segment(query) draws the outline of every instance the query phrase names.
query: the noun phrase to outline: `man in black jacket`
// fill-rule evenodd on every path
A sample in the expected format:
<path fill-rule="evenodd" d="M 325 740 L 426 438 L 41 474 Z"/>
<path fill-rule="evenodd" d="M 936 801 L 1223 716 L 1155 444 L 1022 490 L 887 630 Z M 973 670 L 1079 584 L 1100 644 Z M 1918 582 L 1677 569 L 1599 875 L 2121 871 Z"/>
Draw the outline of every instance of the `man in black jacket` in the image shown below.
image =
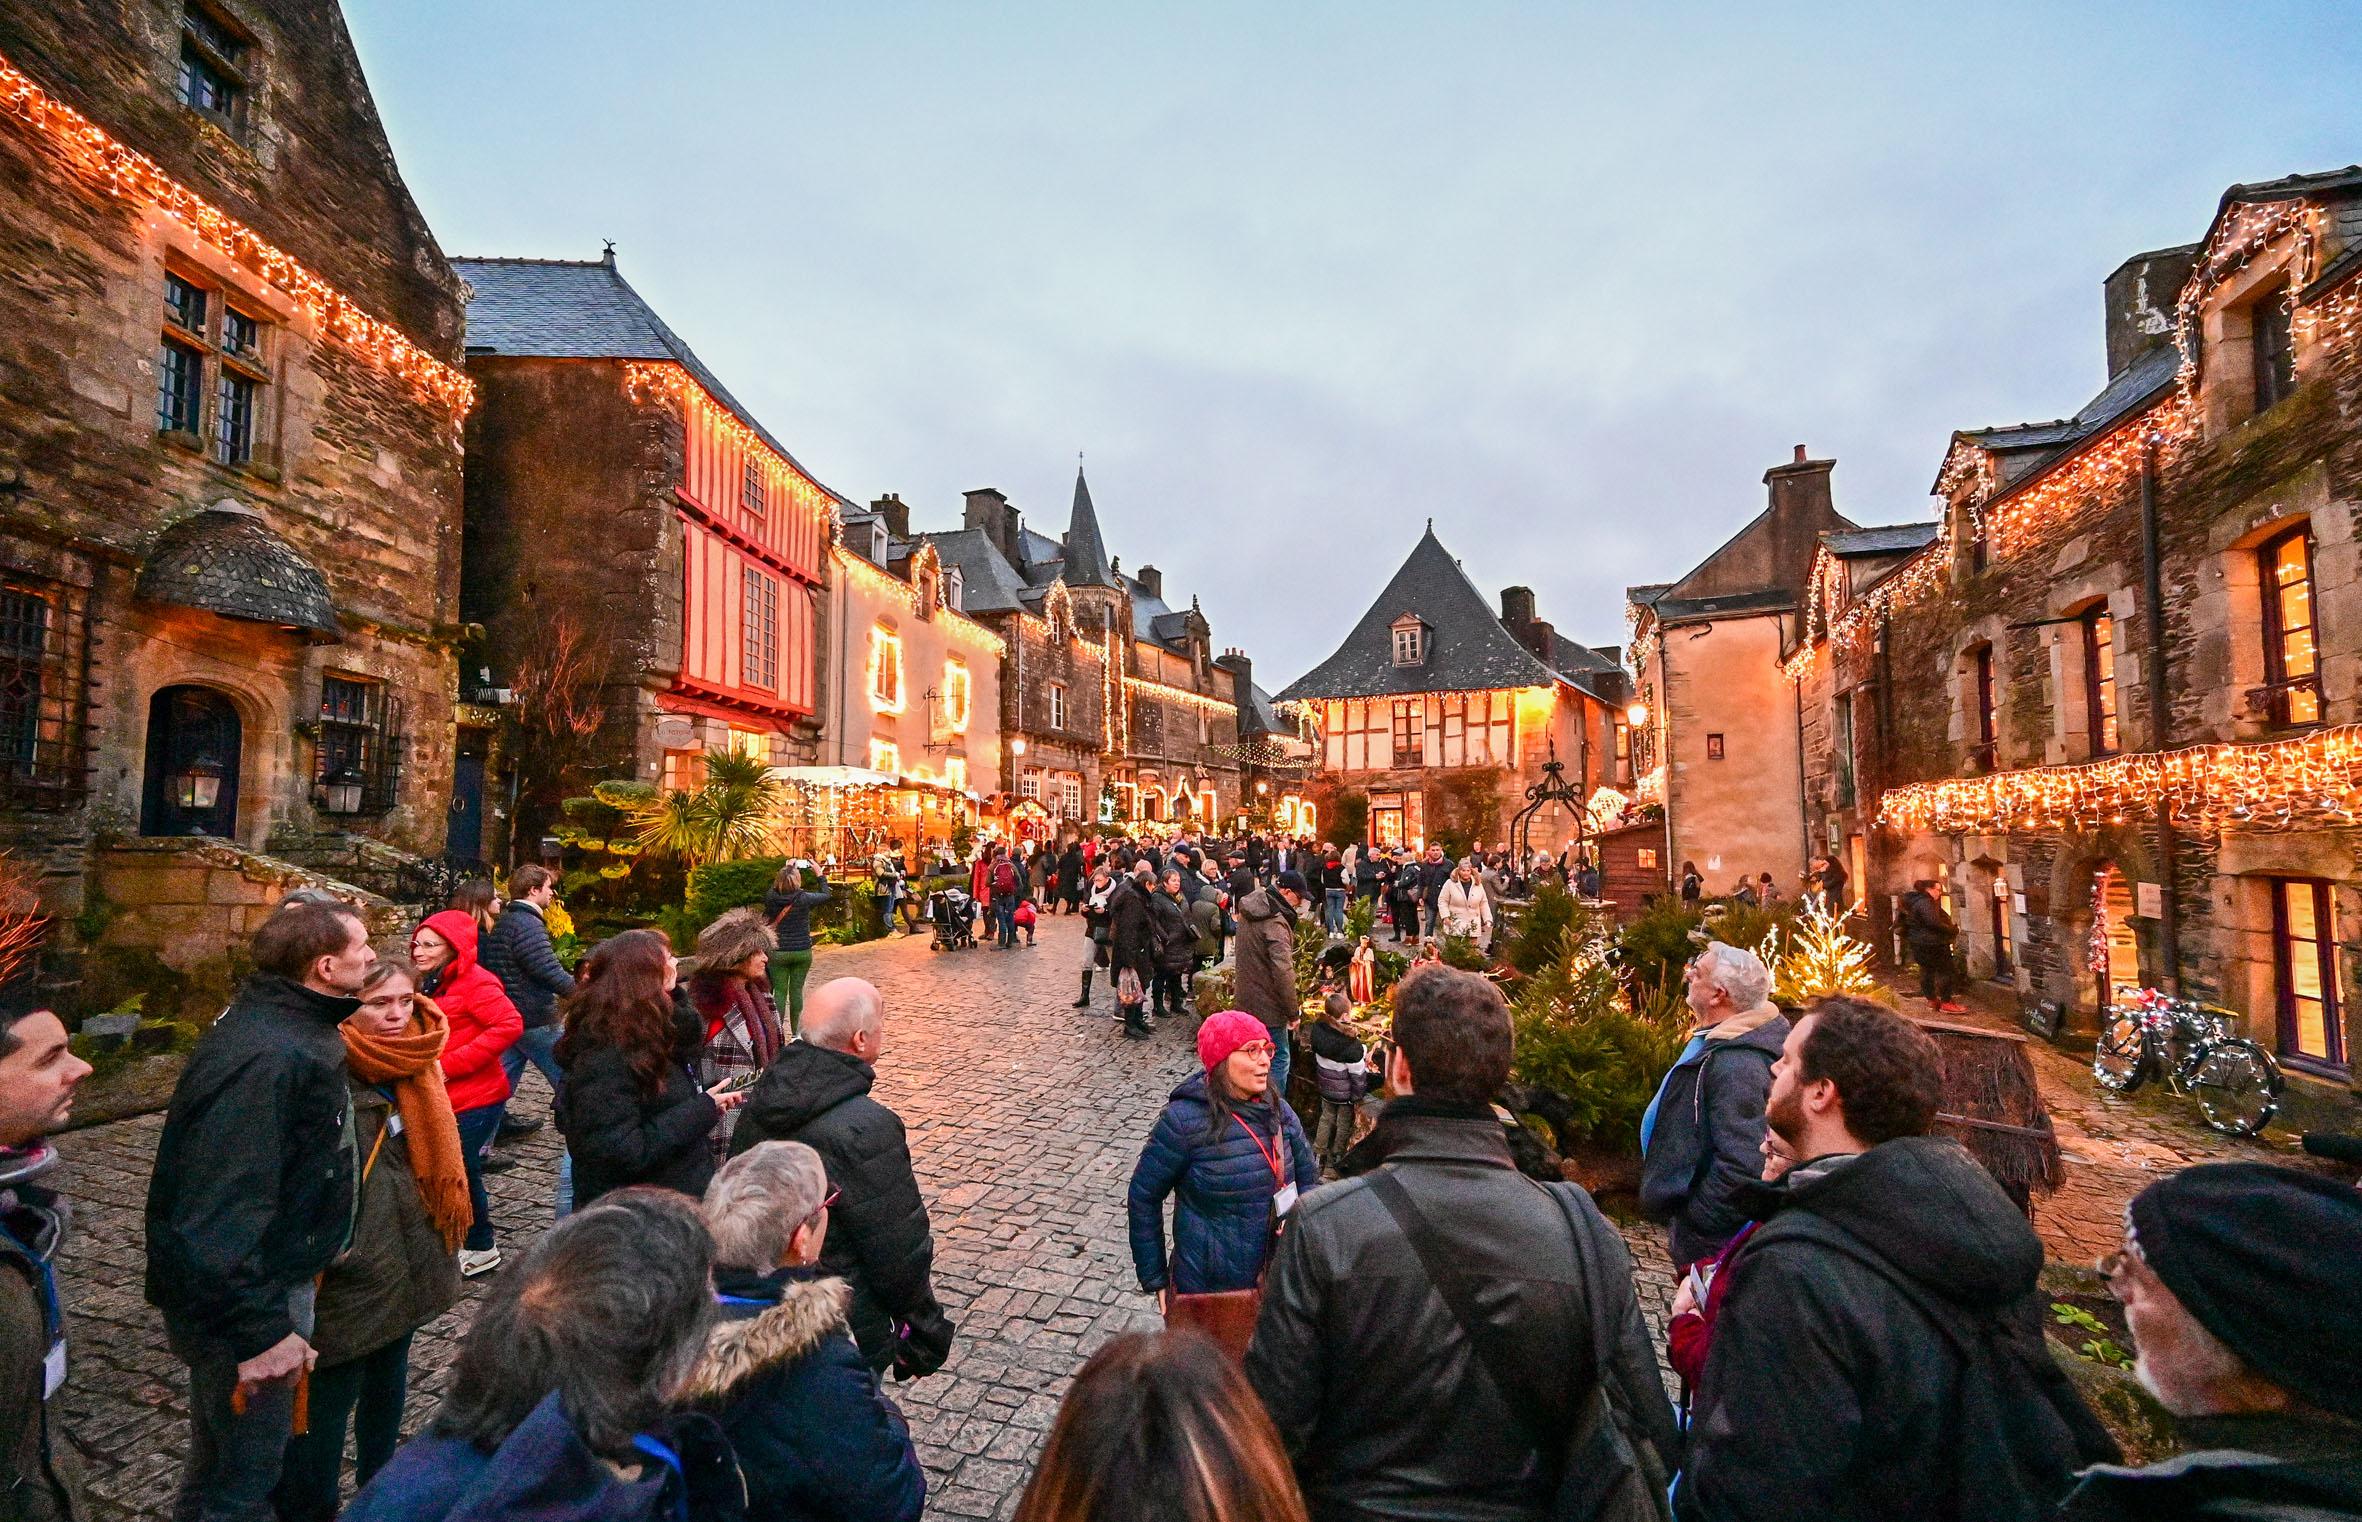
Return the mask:
<path fill-rule="evenodd" d="M 1307 1194 L 1281 1235 L 1245 1368 L 1292 1458 L 1311 1514 L 1323 1522 L 1402 1517 L 1507 1519 L 1539 1517 L 1551 1500 L 1571 1432 L 1603 1365 L 1638 1417 L 1657 1460 L 1672 1460 L 1678 1439 L 1638 1306 L 1625 1247 L 1576 1185 L 1543 1188 L 1517 1173 L 1490 1102 L 1509 1076 L 1512 1036 L 1507 1006 L 1489 980 L 1435 966 L 1414 971 L 1398 988 L 1387 1080 L 1397 1095 L 1383 1117 L 1384 1161 L 1375 1171 Z M 1480 1310 L 1472 1325 L 1451 1304 L 1455 1297 Z M 1594 1358 L 1595 1327 L 1608 1328 L 1609 1345 Z M 1577 1266 L 1584 1259 L 1604 1266 L 1595 1278 Z M 1447 1294 L 1434 1269 L 1460 1281 Z M 1519 1388 L 1501 1389 L 1494 1367 Z"/>
<path fill-rule="evenodd" d="M 13 1003 L 0 1006 L 0 1465 L 5 1465 L 7 1488 L 0 1512 L 15 1522 L 70 1522 L 86 1514 L 76 1453 L 62 1425 L 67 1330 L 54 1267 L 67 1227 L 67 1212 L 52 1192 L 33 1182 L 54 1168 L 59 1155 L 48 1139 L 69 1121 L 75 1089 L 92 1068 L 71 1052 L 65 1028 L 54 1012 Z"/>
<path fill-rule="evenodd" d="M 1921 997 L 1938 1013 L 1961 1013 L 1964 1009 L 1955 999 L 1954 943 L 1958 928 L 1936 895 L 1937 882 L 1932 879 L 1920 879 L 1902 897 L 1898 905 L 1904 939 L 1921 973 Z"/>
<path fill-rule="evenodd" d="M 808 997 L 802 1038 L 786 1047 L 754 1087 L 730 1140 L 733 1157 L 768 1139 L 803 1142 L 819 1153 L 838 1197 L 820 1264 L 823 1273 L 844 1278 L 852 1289 L 850 1319 L 855 1339 L 872 1369 L 910 1380 L 936 1371 L 948 1355 L 954 1331 L 931 1286 L 933 1247 L 929 1219 L 915 1179 L 904 1126 L 871 1092 L 884 1043 L 883 998 L 864 980 L 843 977 L 822 985 Z"/>
<path fill-rule="evenodd" d="M 555 897 L 555 874 L 537 862 L 518 866 L 510 880 L 511 897 L 481 950 L 480 964 L 497 977 L 525 1023 L 521 1037 L 503 1052 L 501 1060 L 513 1091 L 529 1060 L 555 1090 L 561 1076 L 553 1052 L 560 1030 L 556 1018 L 557 1001 L 572 993 L 576 982 L 559 961 L 544 917 Z M 499 1132 L 504 1137 L 530 1133 L 539 1123 L 513 1123 L 505 1118 Z"/>
<path fill-rule="evenodd" d="M 1747 1223 L 1737 1200 L 1759 1176 L 1771 1069 L 1782 1049 L 1790 1024 L 1769 1001 L 1770 975 L 1759 956 L 1751 950 L 1710 941 L 1687 966 L 1686 997 L 1693 1019 L 1690 1037 L 1640 1123 L 1643 1156 L 1640 1204 L 1650 1218 L 1668 1225 L 1671 1260 L 1680 1271 L 1713 1255 Z"/>
<path fill-rule="evenodd" d="M 1762 1186 L 1761 1226 L 1721 1271 L 1731 1276 L 1695 1402 L 1687 1465 L 1676 1494 L 1677 1516 L 1719 1522 L 1860 1522 L 1907 1517 L 1933 1522 L 2048 1522 L 2080 1466 L 2115 1457 L 2114 1446 L 2051 1357 L 2044 1342 L 2043 1249 L 2023 1215 L 1958 1143 L 1932 1137 L 1943 1064 L 1931 1037 L 1870 1002 L 1832 997 L 1798 1019 L 1775 1066 L 1767 1118 L 1799 1160 L 1779 1186 Z"/>
<path fill-rule="evenodd" d="M 1156 974 L 1156 942 L 1153 907 L 1150 902 L 1154 881 L 1153 871 L 1145 862 L 1137 864 L 1130 875 L 1117 883 L 1108 901 L 1110 976 L 1120 990 L 1122 986 L 1121 974 L 1128 970 L 1138 979 L 1143 1001 L 1154 985 Z M 1119 993 L 1119 1010 L 1128 1037 L 1146 1038 L 1152 1031 L 1141 1003 L 1122 1003 Z"/>
<path fill-rule="evenodd" d="M 253 974 L 197 1044 L 176 1087 L 161 1135 L 146 1206 L 147 1299 L 161 1311 L 172 1350 L 189 1366 L 191 1438 L 175 1514 L 179 1522 L 265 1522 L 291 1428 L 297 1380 L 315 1358 L 309 1343 L 315 1279 L 347 1244 L 353 1223 L 356 1173 L 341 1021 L 358 1007 L 357 991 L 375 957 L 359 914 L 345 905 L 296 902 L 278 909 L 255 935 Z"/>

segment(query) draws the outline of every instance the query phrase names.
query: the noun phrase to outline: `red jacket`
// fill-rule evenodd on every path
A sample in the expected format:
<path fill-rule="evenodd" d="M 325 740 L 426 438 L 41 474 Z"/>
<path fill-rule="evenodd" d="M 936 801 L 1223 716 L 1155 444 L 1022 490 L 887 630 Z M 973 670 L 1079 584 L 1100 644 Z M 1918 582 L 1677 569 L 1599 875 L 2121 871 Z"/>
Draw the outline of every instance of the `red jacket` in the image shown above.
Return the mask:
<path fill-rule="evenodd" d="M 449 1035 L 441 1062 L 453 1111 L 462 1112 L 501 1103 L 509 1097 L 512 1088 L 499 1058 L 522 1034 L 523 1021 L 498 978 L 477 962 L 478 928 L 472 916 L 462 910 L 445 910 L 428 917 L 422 927 L 434 931 L 453 946 L 453 961 L 433 975 L 434 987 L 428 991 L 449 1020 Z"/>
<path fill-rule="evenodd" d="M 1699 1383 L 1728 1286 L 1732 1261 L 1759 1223 L 1749 1221 L 1712 1258 L 1696 1267 L 1708 1284 L 1703 1306 L 1669 1320 L 1667 1362 L 1688 1389 L 1695 1390 Z"/>

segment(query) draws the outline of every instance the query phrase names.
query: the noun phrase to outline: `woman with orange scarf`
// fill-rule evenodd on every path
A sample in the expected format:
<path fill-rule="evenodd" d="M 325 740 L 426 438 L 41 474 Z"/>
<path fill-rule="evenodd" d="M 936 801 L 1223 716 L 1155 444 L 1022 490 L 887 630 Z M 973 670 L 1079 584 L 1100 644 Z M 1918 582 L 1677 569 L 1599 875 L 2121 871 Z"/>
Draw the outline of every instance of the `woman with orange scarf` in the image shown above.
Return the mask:
<path fill-rule="evenodd" d="M 319 1281 L 313 1342 L 319 1360 L 309 1376 L 309 1430 L 291 1439 L 275 1503 L 281 1522 L 331 1522 L 337 1513 L 339 1472 L 348 1422 L 355 1431 L 358 1480 L 364 1485 L 396 1450 L 406 1391 L 409 1346 L 414 1332 L 455 1303 L 460 1285 L 455 1255 L 473 1214 L 459 1134 L 440 1064 L 450 1027 L 444 1013 L 416 991 L 416 973 L 408 963 L 391 957 L 375 963 L 361 989 L 361 1006 L 342 1023 L 354 1112 L 359 1182 L 351 1242 Z"/>

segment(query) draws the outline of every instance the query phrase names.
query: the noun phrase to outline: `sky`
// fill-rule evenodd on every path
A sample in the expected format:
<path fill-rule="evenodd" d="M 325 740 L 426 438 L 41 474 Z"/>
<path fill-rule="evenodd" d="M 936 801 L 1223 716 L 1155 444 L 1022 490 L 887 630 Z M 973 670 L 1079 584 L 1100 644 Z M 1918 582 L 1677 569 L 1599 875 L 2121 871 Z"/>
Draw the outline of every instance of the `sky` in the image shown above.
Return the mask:
<path fill-rule="evenodd" d="M 919 528 L 957 527 L 963 489 L 998 486 L 1046 533 L 1064 530 L 1080 451 L 1112 552 L 1163 569 L 1168 602 L 1199 598 L 1220 646 L 1243 646 L 1273 691 L 1327 656 L 1415 543 L 1427 519 L 1485 594 L 1525 583 L 1564 635 L 1621 644 L 1626 585 L 1676 578 L 1764 506 L 1763 472 L 1801 444 L 1834 460 L 1837 509 L 1861 524 L 1919 520 L 1952 430 L 2070 414 L 2104 383 L 2100 281 L 2129 254 L 2200 238 L 2226 186 L 2362 161 L 2352 108 L 2362 41 L 2343 0 L 2015 5 L 1346 3 L 902 3 L 898 0 L 346 0 L 346 14 L 405 179 L 448 254 L 592 258 L 612 239 L 625 277 L 807 468 L 854 501 L 899 492 Z"/>

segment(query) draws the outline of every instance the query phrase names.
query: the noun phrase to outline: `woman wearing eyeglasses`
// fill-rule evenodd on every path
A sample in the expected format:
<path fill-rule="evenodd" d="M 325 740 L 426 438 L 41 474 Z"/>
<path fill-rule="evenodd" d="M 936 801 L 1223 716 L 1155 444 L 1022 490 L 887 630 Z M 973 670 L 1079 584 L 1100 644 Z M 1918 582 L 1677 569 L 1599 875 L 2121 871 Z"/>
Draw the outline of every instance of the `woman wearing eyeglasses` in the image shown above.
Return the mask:
<path fill-rule="evenodd" d="M 819 1276 L 817 1267 L 834 1201 L 818 1153 L 802 1143 L 765 1141 L 725 1164 L 705 1192 L 705 1212 L 714 1237 L 718 1318 L 684 1398 L 710 1412 L 724 1426 L 746 1483 L 748 1522 L 782 1522 L 823 1517 L 855 1522 L 917 1522 L 924 1504 L 925 1480 L 904 1422 L 853 1342 L 847 1318 L 849 1292 L 843 1279 Z"/>
<path fill-rule="evenodd" d="M 1270 1032 L 1255 1015 L 1233 1010 L 1211 1015 L 1197 1033 L 1203 1071 L 1175 1087 L 1135 1167 L 1128 1198 L 1131 1245 L 1141 1288 L 1158 1295 L 1169 1321 L 1198 1323 L 1242 1354 L 1253 1323 L 1254 1299 L 1273 1241 L 1300 1194 L 1318 1184 L 1318 1164 L 1299 1120 L 1269 1082 L 1274 1050 Z M 1175 1199 L 1171 1255 L 1166 1252 L 1162 1206 L 1169 1195 Z M 1197 1304 L 1198 1297 L 1228 1297 Z"/>

